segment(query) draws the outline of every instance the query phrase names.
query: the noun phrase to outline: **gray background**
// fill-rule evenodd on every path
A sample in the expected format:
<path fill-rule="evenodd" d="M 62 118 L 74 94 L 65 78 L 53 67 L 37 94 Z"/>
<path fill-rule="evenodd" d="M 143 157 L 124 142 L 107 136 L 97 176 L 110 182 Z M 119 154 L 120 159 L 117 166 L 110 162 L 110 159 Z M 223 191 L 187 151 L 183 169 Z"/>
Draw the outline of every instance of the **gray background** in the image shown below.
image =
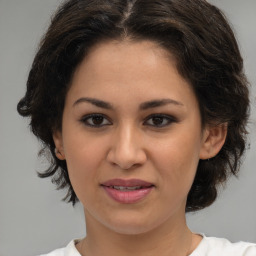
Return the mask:
<path fill-rule="evenodd" d="M 47 27 L 50 16 L 61 0 L 0 0 L 0 137 L 0 256 L 23 256 L 36 255 L 65 245 L 73 238 L 79 238 L 85 234 L 85 229 L 82 208 L 80 204 L 74 208 L 70 205 L 64 203 L 60 201 L 64 195 L 64 191 L 56 191 L 49 179 L 38 179 L 35 170 L 42 170 L 46 164 L 42 159 L 38 159 L 37 155 L 40 145 L 27 128 L 28 120 L 19 117 L 16 111 L 16 105 L 19 99 L 24 95 L 26 79 L 38 43 L 43 32 Z M 222 8 L 234 26 L 245 61 L 245 68 L 252 86 L 252 111 L 250 129 L 251 133 L 250 137 L 251 147 L 246 156 L 239 179 L 231 179 L 215 204 L 202 212 L 188 215 L 189 226 L 195 231 L 214 236 L 226 237 L 232 241 L 244 240 L 256 242 L 256 174 L 255 170 L 256 158 L 256 78 L 255 70 L 256 52 L 256 0 L 211 0 L 211 2 Z"/>

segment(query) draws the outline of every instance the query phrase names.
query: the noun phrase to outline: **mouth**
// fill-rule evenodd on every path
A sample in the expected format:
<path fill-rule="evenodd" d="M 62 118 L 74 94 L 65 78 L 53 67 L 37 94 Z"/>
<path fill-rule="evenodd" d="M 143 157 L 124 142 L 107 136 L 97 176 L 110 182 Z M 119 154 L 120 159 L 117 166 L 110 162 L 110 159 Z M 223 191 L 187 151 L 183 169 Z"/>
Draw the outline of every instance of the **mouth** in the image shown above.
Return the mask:
<path fill-rule="evenodd" d="M 109 188 L 110 188 L 122 191 L 131 191 L 143 189 L 148 188 L 148 187 L 137 186 L 131 187 L 117 186 L 109 186 Z"/>
<path fill-rule="evenodd" d="M 126 180 L 118 179 L 114 179 L 103 183 L 101 185 L 106 192 L 109 197 L 115 201 L 121 203 L 126 204 L 130 204 L 135 203 L 142 200 L 147 197 L 154 187 L 155 187 L 154 184 L 141 180 L 136 179 Z"/>

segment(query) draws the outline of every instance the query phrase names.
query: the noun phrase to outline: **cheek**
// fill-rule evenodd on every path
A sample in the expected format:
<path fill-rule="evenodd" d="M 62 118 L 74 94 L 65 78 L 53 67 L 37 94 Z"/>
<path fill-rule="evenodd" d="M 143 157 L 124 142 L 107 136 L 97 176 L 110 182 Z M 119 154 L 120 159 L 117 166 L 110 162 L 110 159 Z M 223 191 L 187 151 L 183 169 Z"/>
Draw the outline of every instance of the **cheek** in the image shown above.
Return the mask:
<path fill-rule="evenodd" d="M 65 140 L 65 152 L 68 171 L 72 186 L 76 193 L 79 198 L 91 187 L 88 185 L 97 184 L 98 180 L 97 178 L 99 175 L 99 167 L 104 159 L 104 144 L 102 140 L 93 139 L 77 134 L 77 136 L 71 136 Z"/>
<path fill-rule="evenodd" d="M 200 142 L 200 137 L 195 132 L 192 137 L 190 133 L 180 133 L 173 136 L 161 143 L 155 145 L 154 149 L 156 153 L 155 154 L 154 163 L 161 174 L 162 180 L 166 187 L 172 186 L 173 189 L 178 190 L 188 190 L 192 184 L 197 168 L 199 160 Z"/>

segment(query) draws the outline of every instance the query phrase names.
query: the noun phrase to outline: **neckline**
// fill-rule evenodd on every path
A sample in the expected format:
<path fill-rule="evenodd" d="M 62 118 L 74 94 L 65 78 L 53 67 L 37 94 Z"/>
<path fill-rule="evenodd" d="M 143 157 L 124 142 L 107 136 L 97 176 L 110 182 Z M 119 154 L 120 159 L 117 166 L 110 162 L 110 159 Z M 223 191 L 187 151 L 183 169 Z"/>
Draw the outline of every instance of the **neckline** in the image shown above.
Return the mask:
<path fill-rule="evenodd" d="M 200 236 L 202 237 L 202 238 L 200 242 L 196 247 L 191 254 L 187 255 L 190 256 L 196 256 L 196 253 L 198 253 L 204 245 L 205 244 L 206 236 L 204 234 L 200 233 L 193 233 Z M 67 249 L 72 251 L 72 253 L 77 253 L 73 256 L 81 256 L 81 255 L 77 249 L 75 245 L 83 239 L 75 239 L 71 241 L 67 247 Z"/>
<path fill-rule="evenodd" d="M 198 251 L 199 253 L 202 247 L 203 249 L 206 239 L 206 238 L 205 234 L 201 233 L 196 233 L 196 235 L 200 235 L 202 238 L 200 242 L 197 246 L 192 252 L 192 253 L 187 256 L 196 256 L 197 253 L 198 255 Z"/>

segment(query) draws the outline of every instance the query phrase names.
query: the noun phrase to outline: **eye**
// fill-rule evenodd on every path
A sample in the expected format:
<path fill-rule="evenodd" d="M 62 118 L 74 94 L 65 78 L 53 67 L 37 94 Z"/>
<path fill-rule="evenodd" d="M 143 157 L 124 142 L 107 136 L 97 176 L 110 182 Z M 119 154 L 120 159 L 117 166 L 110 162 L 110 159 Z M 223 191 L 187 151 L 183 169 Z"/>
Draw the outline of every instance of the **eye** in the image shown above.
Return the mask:
<path fill-rule="evenodd" d="M 154 114 L 149 116 L 144 123 L 145 124 L 150 126 L 159 127 L 164 127 L 170 125 L 172 123 L 177 122 L 176 118 L 173 117 L 168 115 L 162 114 Z"/>
<path fill-rule="evenodd" d="M 99 128 L 107 125 L 111 125 L 111 123 L 104 115 L 100 114 L 92 114 L 84 116 L 81 120 L 81 122 L 88 126 L 95 127 L 95 128 Z"/>

